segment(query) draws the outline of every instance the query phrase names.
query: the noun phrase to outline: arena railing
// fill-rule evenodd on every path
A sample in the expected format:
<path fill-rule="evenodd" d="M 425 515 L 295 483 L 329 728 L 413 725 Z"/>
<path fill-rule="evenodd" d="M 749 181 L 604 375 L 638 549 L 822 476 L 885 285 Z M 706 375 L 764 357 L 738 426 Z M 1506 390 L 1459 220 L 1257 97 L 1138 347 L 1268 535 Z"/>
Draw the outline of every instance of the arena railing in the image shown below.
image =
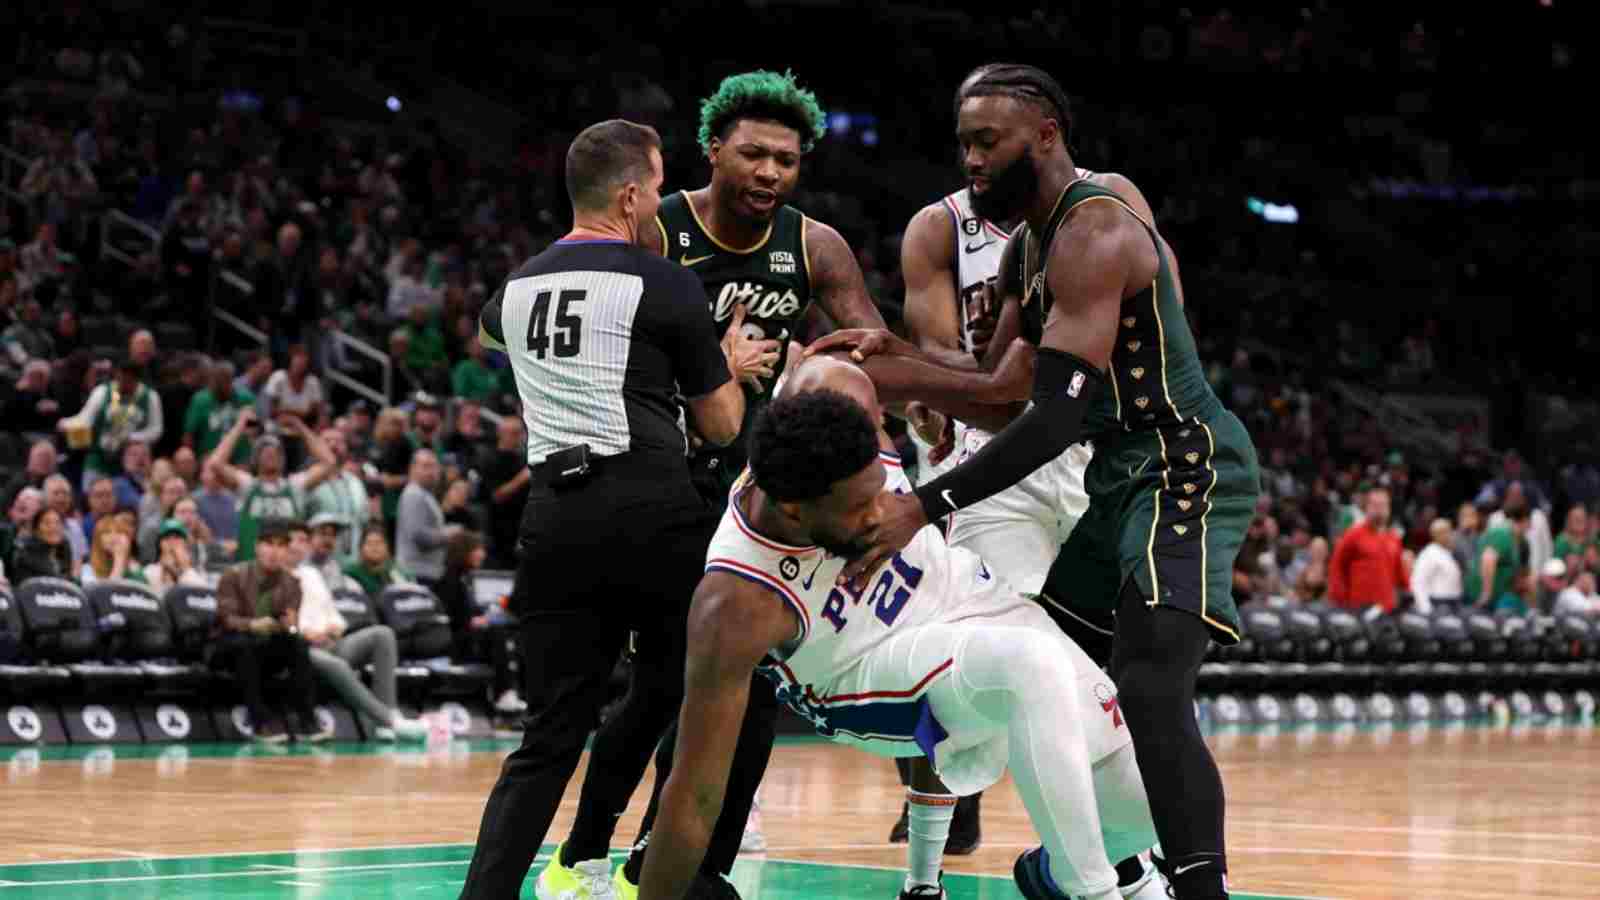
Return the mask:
<path fill-rule="evenodd" d="M 128 230 L 148 241 L 149 248 L 141 248 L 140 253 L 147 249 L 152 250 L 160 244 L 160 234 L 158 230 L 143 222 L 119 210 L 113 209 L 105 212 L 102 217 L 101 240 L 101 257 L 114 259 L 127 265 L 132 266 L 136 264 L 138 254 L 129 252 L 112 240 L 114 228 Z"/>
<path fill-rule="evenodd" d="M 380 409 L 388 406 L 392 386 L 393 366 L 388 354 L 368 343 L 340 330 L 334 330 L 328 336 L 340 345 L 369 358 L 378 364 L 382 371 L 382 393 L 331 366 L 322 374 L 326 379 L 342 386 L 375 404 Z"/>

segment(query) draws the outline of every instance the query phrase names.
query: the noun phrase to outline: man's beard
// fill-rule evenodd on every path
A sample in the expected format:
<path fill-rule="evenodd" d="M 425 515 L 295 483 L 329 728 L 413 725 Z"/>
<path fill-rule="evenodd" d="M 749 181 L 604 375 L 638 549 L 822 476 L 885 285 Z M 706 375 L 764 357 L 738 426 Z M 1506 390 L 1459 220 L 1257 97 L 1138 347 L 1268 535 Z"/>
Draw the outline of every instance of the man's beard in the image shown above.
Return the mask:
<path fill-rule="evenodd" d="M 865 540 L 865 532 L 853 536 L 813 535 L 814 539 L 818 545 L 831 555 L 848 561 L 856 559 L 864 555 L 871 548 L 871 541 Z"/>
<path fill-rule="evenodd" d="M 1022 154 L 1004 169 L 991 172 L 987 189 L 980 193 L 969 191 L 974 212 L 981 218 L 991 222 L 1007 222 L 1021 217 L 1037 195 L 1039 187 L 1039 177 L 1035 167 L 1031 148 L 1025 148 Z"/>

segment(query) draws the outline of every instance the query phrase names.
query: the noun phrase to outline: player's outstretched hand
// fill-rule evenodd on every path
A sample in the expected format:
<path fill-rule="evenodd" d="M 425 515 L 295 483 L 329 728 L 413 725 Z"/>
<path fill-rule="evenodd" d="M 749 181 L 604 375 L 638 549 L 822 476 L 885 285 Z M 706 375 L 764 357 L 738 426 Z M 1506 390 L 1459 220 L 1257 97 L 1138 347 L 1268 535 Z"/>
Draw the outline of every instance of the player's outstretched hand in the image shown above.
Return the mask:
<path fill-rule="evenodd" d="M 881 354 L 911 355 L 912 346 L 886 329 L 843 329 L 824 336 L 812 343 L 804 353 L 807 358 L 821 352 L 850 350 L 852 359 L 863 363 L 868 357 Z"/>
<path fill-rule="evenodd" d="M 722 342 L 724 353 L 729 359 L 730 371 L 741 383 L 751 386 L 759 393 L 762 389 L 760 378 L 772 378 L 781 345 L 779 341 L 752 338 L 744 333 L 743 322 L 747 311 L 744 303 L 734 306 L 732 320 L 727 327 Z"/>
<path fill-rule="evenodd" d="M 928 462 L 933 465 L 937 465 L 945 459 L 954 448 L 954 419 L 921 403 L 913 401 L 906 405 L 906 415 L 908 423 L 914 428 L 918 436 L 929 445 Z"/>
<path fill-rule="evenodd" d="M 866 535 L 871 545 L 865 554 L 847 563 L 836 581 L 841 585 L 860 580 L 859 587 L 864 587 L 867 579 L 883 561 L 905 547 L 920 529 L 928 524 L 922 505 L 915 495 L 886 492 L 880 499 L 882 513 L 878 526 Z"/>

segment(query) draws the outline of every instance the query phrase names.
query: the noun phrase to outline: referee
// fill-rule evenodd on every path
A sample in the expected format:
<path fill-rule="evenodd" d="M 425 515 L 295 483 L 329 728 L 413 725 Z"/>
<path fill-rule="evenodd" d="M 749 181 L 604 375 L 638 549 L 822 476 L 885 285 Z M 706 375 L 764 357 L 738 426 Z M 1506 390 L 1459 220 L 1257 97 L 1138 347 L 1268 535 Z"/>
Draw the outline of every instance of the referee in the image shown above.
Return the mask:
<path fill-rule="evenodd" d="M 690 271 L 638 246 L 641 231 L 654 221 L 663 177 L 659 135 L 649 127 L 613 119 L 584 129 L 567 150 L 565 175 L 575 223 L 571 232 L 513 273 L 480 314 L 480 341 L 509 355 L 526 420 L 530 491 L 521 526 L 513 602 L 519 614 L 527 711 L 523 744 L 509 756 L 488 799 L 462 898 L 516 898 L 608 695 L 608 679 L 630 630 L 638 631 L 632 690 L 659 694 L 659 722 L 607 722 L 607 729 L 651 731 L 649 739 L 614 741 L 625 748 L 642 744 L 635 772 L 629 762 L 591 760 L 583 791 L 608 810 L 616 793 L 625 806 L 658 736 L 682 704 L 685 617 L 718 517 L 691 484 L 677 396 L 684 396 L 690 423 L 703 439 L 722 446 L 736 439 L 746 404 L 730 358 L 745 360 L 756 344 L 719 342 L 700 281 Z"/>

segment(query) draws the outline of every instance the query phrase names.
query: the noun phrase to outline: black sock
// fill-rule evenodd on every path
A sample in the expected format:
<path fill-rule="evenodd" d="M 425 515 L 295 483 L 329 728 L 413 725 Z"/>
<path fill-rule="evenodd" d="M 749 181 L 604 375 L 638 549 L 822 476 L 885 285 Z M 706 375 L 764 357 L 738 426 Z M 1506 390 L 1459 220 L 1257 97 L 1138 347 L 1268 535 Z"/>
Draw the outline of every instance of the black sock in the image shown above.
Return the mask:
<path fill-rule="evenodd" d="M 1228 896 L 1224 880 L 1225 871 L 1223 858 L 1220 854 L 1206 853 L 1196 853 L 1182 859 L 1172 858 L 1172 872 L 1177 873 L 1170 881 L 1175 896 L 1179 900 L 1227 900 Z"/>
<path fill-rule="evenodd" d="M 1145 875 L 1145 863 L 1135 855 L 1116 864 L 1115 868 L 1119 878 L 1118 883 L 1120 887 L 1130 886 L 1138 882 Z"/>
<path fill-rule="evenodd" d="M 640 842 L 636 843 L 624 865 L 624 875 L 630 884 L 639 885 L 644 861 L 645 848 L 648 841 L 648 833 L 641 836 Z"/>
<path fill-rule="evenodd" d="M 1172 874 L 1171 882 L 1178 900 L 1207 900 L 1227 896 L 1222 882 L 1226 867 L 1224 836 L 1224 789 L 1218 768 L 1199 731 L 1193 709 L 1195 678 L 1211 637 L 1201 618 L 1183 609 L 1149 605 L 1131 578 L 1119 603 L 1116 644 L 1111 671 L 1119 692 L 1119 704 L 1134 742 L 1158 838 Z"/>

